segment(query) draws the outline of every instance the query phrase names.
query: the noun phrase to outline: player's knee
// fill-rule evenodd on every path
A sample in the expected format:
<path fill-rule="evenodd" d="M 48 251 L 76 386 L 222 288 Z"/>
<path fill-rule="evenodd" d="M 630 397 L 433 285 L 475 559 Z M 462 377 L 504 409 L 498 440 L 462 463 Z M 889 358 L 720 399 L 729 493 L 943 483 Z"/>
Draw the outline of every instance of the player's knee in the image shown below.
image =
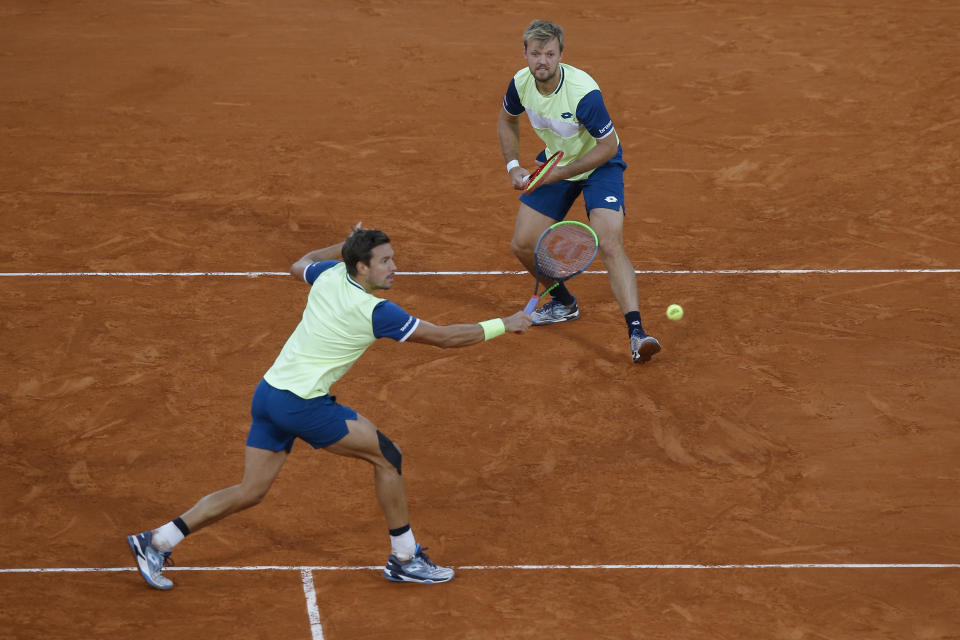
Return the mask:
<path fill-rule="evenodd" d="M 398 475 L 402 475 L 402 454 L 400 448 L 381 432 L 377 429 L 377 435 L 381 453 L 384 459 L 397 471 Z"/>
<path fill-rule="evenodd" d="M 624 253 L 624 249 L 622 239 L 619 237 L 613 237 L 601 238 L 598 243 L 600 256 L 605 260 L 611 257 L 616 257 Z"/>
<path fill-rule="evenodd" d="M 533 254 L 535 247 L 535 242 L 531 243 L 528 239 L 515 236 L 511 240 L 510 247 L 515 256 L 520 257 L 529 256 Z"/>
<path fill-rule="evenodd" d="M 239 507 L 242 509 L 246 509 L 257 505 L 261 503 L 265 497 L 270 487 L 241 486 L 241 492 L 239 498 Z"/>

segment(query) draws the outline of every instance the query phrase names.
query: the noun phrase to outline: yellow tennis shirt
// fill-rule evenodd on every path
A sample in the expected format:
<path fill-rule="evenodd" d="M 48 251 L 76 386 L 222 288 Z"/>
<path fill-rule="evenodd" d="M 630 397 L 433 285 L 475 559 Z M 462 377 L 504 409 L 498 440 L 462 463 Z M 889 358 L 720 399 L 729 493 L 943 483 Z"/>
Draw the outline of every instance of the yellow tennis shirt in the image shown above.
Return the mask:
<path fill-rule="evenodd" d="M 517 116 L 525 111 L 535 132 L 546 145 L 546 158 L 561 149 L 565 154 L 560 166 L 568 164 L 581 157 L 596 146 L 598 140 L 612 134 L 616 136 L 610 116 L 603 102 L 599 86 L 588 73 L 561 62 L 558 69 L 560 80 L 556 90 L 545 97 L 537 88 L 535 78 L 527 66 L 517 72 L 512 79 L 503 100 L 503 107 L 510 115 Z M 584 180 L 594 171 L 590 170 L 567 179 L 573 181 Z"/>
<path fill-rule="evenodd" d="M 417 328 L 419 320 L 411 316 L 396 304 L 369 294 L 347 274 L 344 263 L 337 261 L 316 262 L 308 268 L 305 277 L 312 285 L 301 321 L 288 339 L 274 363 L 264 375 L 265 381 L 275 388 L 289 391 L 306 400 L 328 394 L 332 385 L 344 375 L 378 337 L 389 337 L 402 342 Z"/>

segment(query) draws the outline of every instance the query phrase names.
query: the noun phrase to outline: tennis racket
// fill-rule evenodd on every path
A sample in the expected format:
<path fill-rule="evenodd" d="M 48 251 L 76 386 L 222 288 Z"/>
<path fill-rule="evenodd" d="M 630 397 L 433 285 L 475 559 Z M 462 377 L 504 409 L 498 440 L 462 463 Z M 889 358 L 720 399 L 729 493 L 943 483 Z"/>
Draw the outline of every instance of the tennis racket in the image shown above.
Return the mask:
<path fill-rule="evenodd" d="M 537 189 L 558 164 L 562 159 L 564 155 L 562 151 L 557 151 L 541 165 L 531 174 L 527 177 L 527 181 L 523 189 L 523 193 L 530 193 Z"/>
<path fill-rule="evenodd" d="M 588 225 L 574 221 L 562 221 L 552 225 L 542 233 L 536 245 L 534 257 L 535 263 L 536 279 L 534 295 L 526 305 L 524 312 L 530 314 L 545 295 L 562 282 L 571 278 L 584 271 L 593 261 L 598 251 L 598 239 L 595 233 Z M 542 293 L 538 295 L 541 277 L 555 282 Z"/>

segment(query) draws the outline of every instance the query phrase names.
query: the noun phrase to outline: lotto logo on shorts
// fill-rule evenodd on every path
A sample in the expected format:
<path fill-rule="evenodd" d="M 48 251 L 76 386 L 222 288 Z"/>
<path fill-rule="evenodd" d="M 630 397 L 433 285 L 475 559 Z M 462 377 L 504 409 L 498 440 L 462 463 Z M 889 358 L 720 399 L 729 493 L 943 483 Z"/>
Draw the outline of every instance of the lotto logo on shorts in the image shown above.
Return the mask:
<path fill-rule="evenodd" d="M 617 197 L 613 196 L 607 196 L 605 199 L 606 202 L 611 203 L 615 203 L 618 201 Z"/>

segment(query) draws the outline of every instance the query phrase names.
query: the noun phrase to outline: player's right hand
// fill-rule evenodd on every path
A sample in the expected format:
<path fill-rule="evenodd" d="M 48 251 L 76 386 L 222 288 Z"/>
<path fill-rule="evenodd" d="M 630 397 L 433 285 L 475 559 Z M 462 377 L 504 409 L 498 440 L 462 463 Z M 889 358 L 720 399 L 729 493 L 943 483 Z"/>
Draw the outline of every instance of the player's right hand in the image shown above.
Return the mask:
<path fill-rule="evenodd" d="M 524 189 L 531 173 L 522 167 L 514 167 L 509 174 L 512 186 L 516 190 L 520 190 Z"/>
<path fill-rule="evenodd" d="M 525 332 L 531 325 L 532 321 L 531 316 L 522 311 L 522 310 L 508 317 L 503 318 L 504 326 L 506 331 L 521 334 Z"/>

